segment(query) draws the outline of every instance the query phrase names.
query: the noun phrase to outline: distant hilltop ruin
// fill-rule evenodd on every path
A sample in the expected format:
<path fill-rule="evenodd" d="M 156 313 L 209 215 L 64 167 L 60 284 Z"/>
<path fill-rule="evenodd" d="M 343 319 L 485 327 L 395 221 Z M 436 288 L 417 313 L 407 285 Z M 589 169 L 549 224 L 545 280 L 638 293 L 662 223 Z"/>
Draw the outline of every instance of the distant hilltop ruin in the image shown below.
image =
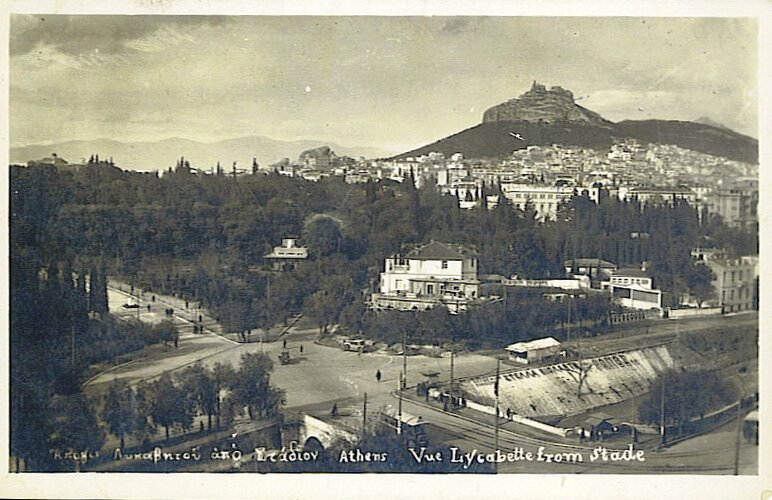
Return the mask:
<path fill-rule="evenodd" d="M 518 97 L 492 107 L 485 111 L 482 122 L 521 121 L 550 123 L 561 122 L 585 122 L 608 127 L 611 123 L 598 114 L 576 104 L 572 92 L 559 86 L 554 86 L 549 89 L 544 85 L 534 81 L 530 90 Z"/>

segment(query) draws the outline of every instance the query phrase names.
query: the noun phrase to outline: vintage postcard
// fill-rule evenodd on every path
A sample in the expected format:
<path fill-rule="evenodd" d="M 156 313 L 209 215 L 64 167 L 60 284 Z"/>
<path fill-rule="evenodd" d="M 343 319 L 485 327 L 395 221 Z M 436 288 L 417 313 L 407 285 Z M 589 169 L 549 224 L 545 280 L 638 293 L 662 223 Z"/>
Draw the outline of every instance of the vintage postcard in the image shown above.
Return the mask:
<path fill-rule="evenodd" d="M 739 10 L 581 12 L 454 7 L 358 10 L 318 4 L 287 4 L 285 10 L 211 9 L 169 3 L 119 10 L 27 6 L 7 12 L 8 81 L 7 259 L 7 491 L 19 496 L 224 496 L 285 498 L 462 496 L 499 491 L 534 497 L 647 497 L 642 486 L 620 491 L 621 484 L 656 484 L 666 498 L 690 488 L 729 498 L 764 494 L 763 412 L 763 268 L 759 227 L 764 219 L 760 103 L 765 85 L 761 37 L 769 6 L 751 3 Z"/>

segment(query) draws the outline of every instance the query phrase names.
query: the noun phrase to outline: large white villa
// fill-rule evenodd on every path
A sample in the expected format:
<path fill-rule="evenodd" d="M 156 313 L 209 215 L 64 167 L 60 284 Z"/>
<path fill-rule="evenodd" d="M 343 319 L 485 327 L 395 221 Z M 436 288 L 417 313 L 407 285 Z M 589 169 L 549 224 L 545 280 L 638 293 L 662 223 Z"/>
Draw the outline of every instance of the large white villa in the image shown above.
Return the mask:
<path fill-rule="evenodd" d="M 396 254 L 385 259 L 384 271 L 380 276 L 379 292 L 372 294 L 372 306 L 377 309 L 424 310 L 442 304 L 452 312 L 466 311 L 468 303 L 479 300 L 480 282 L 477 278 L 478 261 L 473 251 L 460 245 L 448 244 L 433 241 L 426 245 L 416 248 L 404 255 Z"/>

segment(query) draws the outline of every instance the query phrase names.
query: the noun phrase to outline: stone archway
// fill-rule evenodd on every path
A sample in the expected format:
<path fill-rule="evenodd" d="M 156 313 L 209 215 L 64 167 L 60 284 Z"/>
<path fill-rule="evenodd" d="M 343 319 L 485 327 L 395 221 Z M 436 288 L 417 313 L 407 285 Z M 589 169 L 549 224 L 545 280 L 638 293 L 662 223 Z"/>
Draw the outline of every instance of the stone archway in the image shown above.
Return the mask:
<path fill-rule="evenodd" d="M 320 440 L 315 436 L 309 436 L 306 440 L 303 446 L 303 451 L 317 451 L 324 452 L 324 446 Z"/>

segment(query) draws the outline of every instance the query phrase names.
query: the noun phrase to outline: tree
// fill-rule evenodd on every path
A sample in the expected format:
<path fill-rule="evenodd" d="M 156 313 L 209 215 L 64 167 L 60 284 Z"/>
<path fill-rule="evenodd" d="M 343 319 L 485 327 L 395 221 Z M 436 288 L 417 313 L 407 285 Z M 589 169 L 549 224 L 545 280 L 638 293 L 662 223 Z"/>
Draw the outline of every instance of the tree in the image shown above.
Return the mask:
<path fill-rule="evenodd" d="M 93 406 L 86 396 L 80 393 L 57 397 L 53 400 L 53 411 L 56 416 L 53 423 L 50 441 L 52 448 L 64 451 L 75 451 L 80 452 L 85 450 L 98 451 L 104 443 L 104 434 L 98 425 Z"/>
<path fill-rule="evenodd" d="M 662 389 L 664 386 L 664 421 L 666 426 L 678 426 L 683 433 L 684 427 L 691 419 L 702 416 L 706 413 L 732 401 L 734 397 L 730 384 L 715 371 L 703 370 L 678 372 L 670 371 L 661 374 L 652 384 L 652 390 L 643 398 L 638 407 L 638 417 L 644 424 L 659 425 L 661 420 L 662 395 Z"/>
<path fill-rule="evenodd" d="M 107 425 L 110 432 L 120 439 L 120 447 L 125 449 L 125 437 L 133 432 L 137 423 L 136 408 L 134 404 L 134 393 L 130 387 L 113 382 L 109 386 L 107 394 L 104 396 L 103 408 L 101 416 Z"/>
<path fill-rule="evenodd" d="M 182 387 L 191 399 L 193 403 L 194 410 L 203 415 L 207 415 L 207 430 L 211 431 L 212 423 L 212 415 L 217 414 L 218 408 L 218 388 L 215 382 L 213 372 L 206 369 L 199 363 L 197 363 L 187 368 L 181 373 Z"/>
<path fill-rule="evenodd" d="M 170 427 L 175 426 L 181 427 L 184 431 L 190 428 L 193 420 L 192 403 L 185 390 L 176 384 L 170 375 L 167 373 L 162 375 L 160 379 L 153 384 L 153 395 L 151 413 L 154 422 L 164 427 L 167 441 L 170 437 Z"/>
<path fill-rule="evenodd" d="M 328 256 L 340 251 L 343 238 L 338 222 L 331 217 L 319 214 L 313 217 L 305 226 L 303 230 L 303 238 L 307 245 L 312 256 L 319 257 Z"/>
<path fill-rule="evenodd" d="M 690 294 L 698 302 L 698 307 L 702 307 L 703 302 L 707 301 L 715 297 L 715 291 L 712 283 L 715 278 L 714 272 L 705 264 L 692 263 L 689 267 L 686 279 L 686 284 Z"/>
<path fill-rule="evenodd" d="M 232 396 L 234 403 L 246 408 L 250 419 L 253 420 L 257 417 L 269 417 L 277 415 L 281 406 L 285 403 L 285 391 L 270 386 L 270 373 L 273 369 L 273 363 L 267 355 L 260 353 L 245 353 L 241 359 L 241 364 L 232 384 Z"/>
<path fill-rule="evenodd" d="M 216 395 L 215 408 L 215 414 L 217 417 L 217 429 L 220 430 L 222 423 L 222 417 L 227 413 L 223 411 L 223 392 L 228 388 L 232 387 L 236 379 L 236 373 L 231 365 L 217 362 L 212 369 L 211 377 L 214 387 L 214 391 Z M 229 399 L 226 404 L 230 403 Z M 226 412 L 229 414 L 232 412 Z"/>
<path fill-rule="evenodd" d="M 155 398 L 155 386 L 151 383 L 140 383 L 133 392 L 133 402 L 132 409 L 136 418 L 132 434 L 144 447 L 149 443 L 151 438 L 157 432 L 156 422 L 151 419 Z"/>
<path fill-rule="evenodd" d="M 580 361 L 566 363 L 567 373 L 577 382 L 577 396 L 580 400 L 582 397 L 582 390 L 585 384 L 588 375 L 593 366 L 592 360 L 578 360 Z"/>
<path fill-rule="evenodd" d="M 164 320 L 153 326 L 153 331 L 157 338 L 166 345 L 170 343 L 177 347 L 179 337 L 179 333 L 176 325 L 171 320 Z"/>
<path fill-rule="evenodd" d="M 306 299 L 303 309 L 304 314 L 318 325 L 322 336 L 326 335 L 328 326 L 334 323 L 339 314 L 338 306 L 338 302 L 332 294 L 325 290 L 319 290 Z"/>

